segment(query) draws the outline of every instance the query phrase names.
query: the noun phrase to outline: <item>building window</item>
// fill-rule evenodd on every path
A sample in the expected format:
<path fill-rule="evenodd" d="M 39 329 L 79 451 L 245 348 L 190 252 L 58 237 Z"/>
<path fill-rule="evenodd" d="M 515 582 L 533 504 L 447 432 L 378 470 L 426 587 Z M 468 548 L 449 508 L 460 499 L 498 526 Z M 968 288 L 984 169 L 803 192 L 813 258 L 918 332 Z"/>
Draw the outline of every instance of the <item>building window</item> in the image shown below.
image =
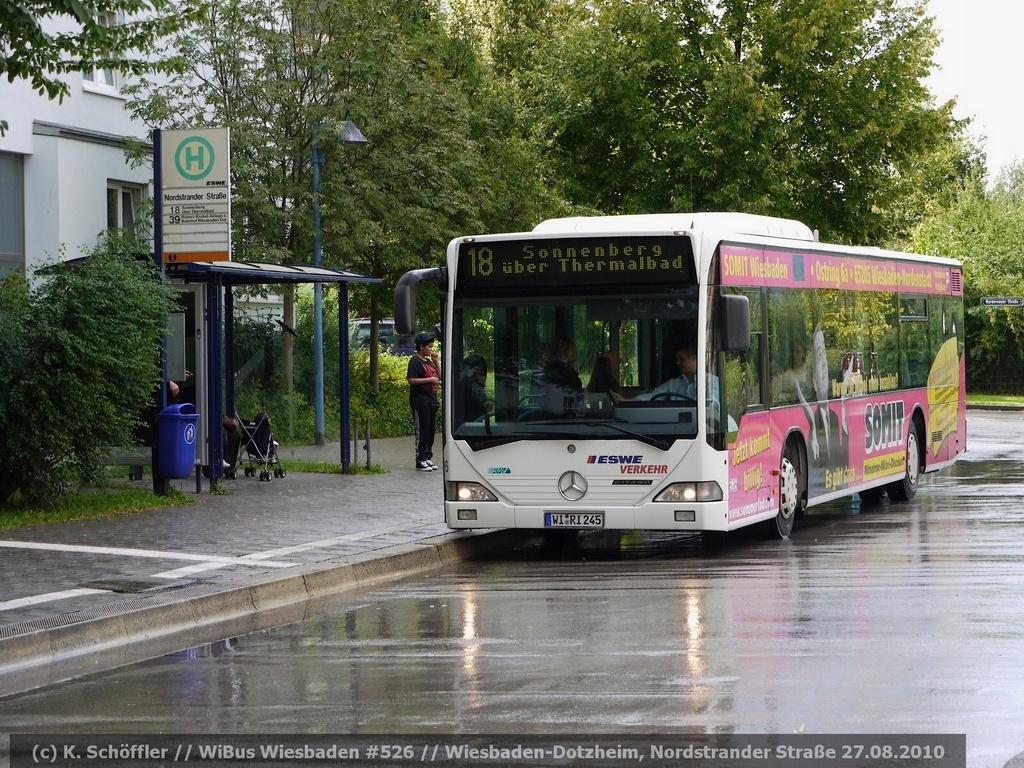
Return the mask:
<path fill-rule="evenodd" d="M 100 93 L 117 94 L 119 86 L 119 77 L 116 70 L 108 68 L 98 68 L 83 74 L 83 87 L 87 90 Z M 97 20 L 101 26 L 110 28 L 118 24 L 117 13 L 100 13 Z"/>
<path fill-rule="evenodd" d="M 107 193 L 107 229 L 121 229 L 131 227 L 137 223 L 139 205 L 142 201 L 143 191 L 141 187 L 122 184 L 115 182 L 108 182 Z"/>
<path fill-rule="evenodd" d="M 22 158 L 16 155 L 0 153 L 0 279 L 25 265 L 24 246 L 24 204 Z"/>

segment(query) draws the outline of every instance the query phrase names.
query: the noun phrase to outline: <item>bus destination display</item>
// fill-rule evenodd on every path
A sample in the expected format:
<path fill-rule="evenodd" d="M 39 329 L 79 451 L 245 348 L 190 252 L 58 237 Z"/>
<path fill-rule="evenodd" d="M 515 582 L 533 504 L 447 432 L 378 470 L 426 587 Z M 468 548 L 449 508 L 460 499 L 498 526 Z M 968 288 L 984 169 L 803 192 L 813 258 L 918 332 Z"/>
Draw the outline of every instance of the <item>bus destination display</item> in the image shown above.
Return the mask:
<path fill-rule="evenodd" d="M 573 238 L 547 238 L 504 240 L 484 240 L 468 239 L 459 244 L 458 288 L 489 288 L 558 285 L 597 285 L 678 282 L 692 282 L 695 276 L 690 238 L 683 236 L 612 236 Z"/>

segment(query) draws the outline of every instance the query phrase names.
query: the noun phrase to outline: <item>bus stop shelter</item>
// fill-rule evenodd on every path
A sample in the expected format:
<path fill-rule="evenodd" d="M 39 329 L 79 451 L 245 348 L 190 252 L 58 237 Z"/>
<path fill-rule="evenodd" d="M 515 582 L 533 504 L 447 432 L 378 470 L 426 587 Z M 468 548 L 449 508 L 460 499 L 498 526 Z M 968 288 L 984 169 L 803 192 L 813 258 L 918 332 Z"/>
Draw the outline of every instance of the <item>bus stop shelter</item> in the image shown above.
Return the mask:
<path fill-rule="evenodd" d="M 211 482 L 214 486 L 223 473 L 224 440 L 221 421 L 224 414 L 235 414 L 234 391 L 234 375 L 225 376 L 225 372 L 234 372 L 233 335 L 234 297 L 232 289 L 237 286 L 310 283 L 335 284 L 339 287 L 339 329 L 340 459 L 343 473 L 350 473 L 351 449 L 348 437 L 350 429 L 349 388 L 348 287 L 350 283 L 379 284 L 381 279 L 343 270 L 315 266 L 225 261 L 166 263 L 165 270 L 167 278 L 185 283 L 201 283 L 206 285 L 206 381 L 196 383 L 207 387 L 206 414 L 209 443 L 209 469 Z M 167 492 L 157 484 L 167 482 L 154 476 L 154 492 Z"/>

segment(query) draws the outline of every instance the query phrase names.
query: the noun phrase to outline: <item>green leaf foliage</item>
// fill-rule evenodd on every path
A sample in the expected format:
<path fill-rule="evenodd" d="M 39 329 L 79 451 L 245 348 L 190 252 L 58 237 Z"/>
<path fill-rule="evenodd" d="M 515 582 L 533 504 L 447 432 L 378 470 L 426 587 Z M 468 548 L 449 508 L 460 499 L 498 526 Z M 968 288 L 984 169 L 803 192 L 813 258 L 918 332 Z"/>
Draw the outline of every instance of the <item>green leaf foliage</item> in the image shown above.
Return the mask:
<path fill-rule="evenodd" d="M 580 16 L 556 45 L 542 46 L 535 78 L 521 80 L 548 139 L 551 158 L 572 202 L 610 213 L 674 211 L 741 210 L 800 219 L 821 231 L 822 239 L 875 244 L 899 234 L 907 224 L 903 201 L 924 182 L 935 178 L 934 159 L 946 158 L 951 176 L 957 171 L 956 157 L 942 151 L 961 142 L 963 126 L 951 118 L 951 105 L 935 105 L 925 85 L 937 40 L 924 3 L 893 0 L 732 0 L 654 0 L 642 3 L 599 0 L 582 5 L 570 3 Z"/>
<path fill-rule="evenodd" d="M 367 351 L 352 355 L 350 407 L 351 419 L 359 422 L 360 435 L 364 434 L 366 419 L 370 420 L 371 435 L 382 438 L 412 434 L 412 414 L 409 403 L 409 386 L 406 380 L 409 358 L 384 353 L 380 355 L 379 387 L 375 392 L 370 383 L 370 356 Z"/>
<path fill-rule="evenodd" d="M 893 245 L 922 220 L 926 200 L 944 196 L 974 170 L 977 160 L 948 104 L 935 105 L 925 86 L 937 40 L 924 0 L 591 0 L 338 0 L 313 5 L 292 0 L 214 0 L 196 22 L 151 51 L 176 73 L 170 78 L 143 78 L 126 90 L 132 114 L 154 128 L 225 126 L 231 128 L 234 255 L 238 260 L 311 263 L 313 246 L 313 125 L 319 125 L 322 264 L 380 277 L 381 285 L 351 288 L 351 315 L 388 317 L 396 279 L 408 269 L 444 264 L 446 244 L 454 237 L 471 233 L 523 230 L 552 215 L 737 210 L 801 219 L 820 231 L 823 240 Z M 302 397 L 312 396 L 305 336 L 296 340 L 297 389 Z M 421 327 L 430 327 L 441 303 L 428 285 L 420 296 Z M 369 143 L 341 144 L 334 125 L 353 120 Z M 372 393 L 384 388 L 376 347 L 369 360 Z M 336 370 L 333 342 L 326 344 L 325 376 Z M 338 310 L 324 310 L 330 325 Z"/>
<path fill-rule="evenodd" d="M 44 504 L 94 478 L 103 452 L 110 447 L 134 444 L 141 413 L 159 385 L 159 350 L 173 298 L 149 259 L 137 257 L 141 243 L 107 239 L 80 264 L 58 263 L 45 270 L 34 290 L 19 272 L 9 276 L 0 289 L 0 331 L 4 339 L 4 354 L 0 356 L 0 424 L 0 454 L 7 458 L 0 468 L 0 505 L 11 503 L 16 497 L 28 504 Z"/>
<path fill-rule="evenodd" d="M 222 126 L 231 128 L 234 257 L 243 261 L 313 262 L 313 126 L 319 125 L 322 264 L 380 277 L 383 284 L 353 292 L 361 315 L 388 316 L 396 280 L 410 268 L 442 264 L 448 240 L 467 232 L 528 228 L 557 208 L 557 196 L 544 184 L 539 148 L 520 136 L 518 114 L 498 90 L 479 54 L 475 39 L 431 0 L 345 0 L 313 5 L 295 0 L 220 0 L 210 3 L 205 19 L 169 41 L 161 56 L 190 63 L 175 78 L 144 80 L 128 90 L 133 114 L 155 128 Z M 368 139 L 367 145 L 342 144 L 334 127 L 351 119 Z"/>
<path fill-rule="evenodd" d="M 981 305 L 981 297 L 1024 297 L 1024 276 L 1020 254 L 1024 252 L 1024 166 L 1018 163 L 1007 168 L 990 188 L 980 175 L 968 178 L 953 198 L 937 200 L 928 210 L 909 242 L 909 248 L 915 251 L 959 259 L 963 262 L 968 384 L 969 390 L 994 393 L 1005 392 L 1019 393 L 1024 385 L 1019 364 L 1024 354 L 1024 311 L 1019 307 L 987 307 Z"/>
<path fill-rule="evenodd" d="M 59 76 L 73 72 L 90 72 L 96 69 L 113 69 L 128 74 L 160 71 L 168 63 L 154 60 L 147 54 L 156 41 L 180 28 L 195 17 L 196 11 L 189 3 L 176 0 L 0 0 L 0 74 L 10 82 L 20 79 L 28 80 L 34 90 L 50 99 L 62 100 L 70 94 L 69 84 Z M 118 16 L 118 24 L 108 26 L 102 21 L 111 15 Z M 51 28 L 61 30 L 48 33 Z"/>

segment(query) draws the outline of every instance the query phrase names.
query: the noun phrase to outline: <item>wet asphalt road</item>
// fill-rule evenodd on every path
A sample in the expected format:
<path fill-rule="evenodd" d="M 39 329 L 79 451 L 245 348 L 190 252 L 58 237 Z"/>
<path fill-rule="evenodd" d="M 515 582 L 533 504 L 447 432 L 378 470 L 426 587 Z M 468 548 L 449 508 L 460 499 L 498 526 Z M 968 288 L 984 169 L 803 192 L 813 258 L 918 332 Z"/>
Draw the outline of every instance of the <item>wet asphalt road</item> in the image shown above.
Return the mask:
<path fill-rule="evenodd" d="M 549 557 L 534 547 L 416 577 L 378 590 L 342 596 L 322 603 L 322 618 L 200 647 L 61 685 L 0 700 L 1 730 L 74 733 L 596 733 L 966 733 L 968 768 L 1024 765 L 1024 456 L 1021 413 L 970 412 L 968 455 L 951 469 L 926 476 L 914 502 L 861 509 L 855 500 L 813 510 L 785 543 L 741 535 L 713 549 L 692 538 L 659 534 L 591 537 L 560 557 Z"/>

